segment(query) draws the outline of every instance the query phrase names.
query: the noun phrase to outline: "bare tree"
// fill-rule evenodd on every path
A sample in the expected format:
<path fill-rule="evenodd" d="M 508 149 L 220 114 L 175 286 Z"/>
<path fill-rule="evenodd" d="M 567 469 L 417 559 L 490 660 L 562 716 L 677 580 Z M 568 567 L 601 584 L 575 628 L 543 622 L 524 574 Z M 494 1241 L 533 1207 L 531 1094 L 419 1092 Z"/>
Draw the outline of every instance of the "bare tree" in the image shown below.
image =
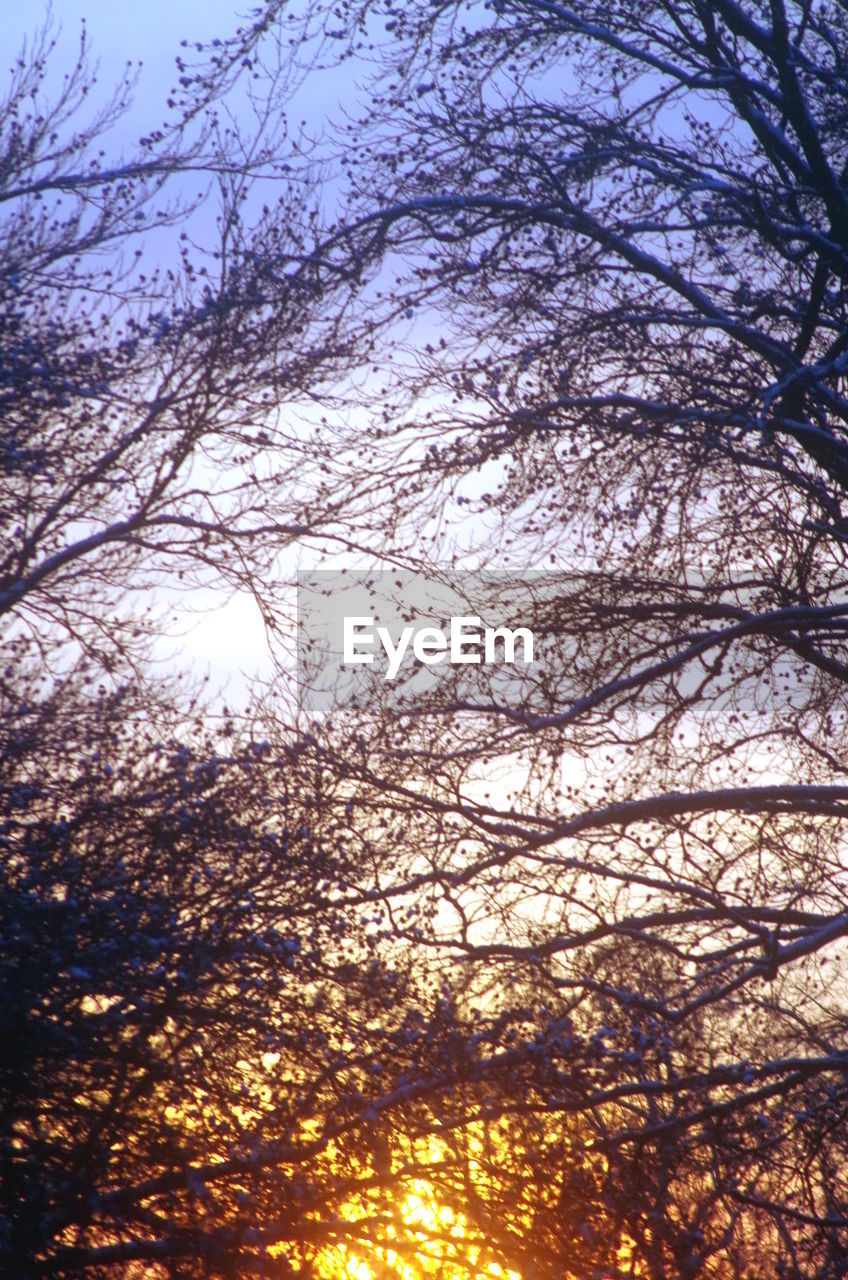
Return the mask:
<path fill-rule="evenodd" d="M 336 291 L 338 315 L 343 311 L 345 279 L 322 280 L 307 253 L 317 225 L 317 195 L 305 162 L 293 177 L 297 140 L 288 137 L 284 112 L 294 73 L 278 59 L 271 67 L 263 55 L 271 28 L 283 39 L 287 6 L 274 2 L 232 37 L 181 53 L 165 124 L 143 135 L 129 158 L 106 159 L 116 123 L 127 129 L 131 76 L 101 110 L 86 115 L 93 81 L 85 38 L 76 64 L 50 99 L 53 80 L 49 26 L 20 54 L 4 106 L 0 152 L 3 468 L 0 612 L 55 651 L 61 633 L 100 651 L 131 648 L 149 624 L 150 588 L 204 582 L 272 592 L 276 557 L 286 545 L 323 527 L 333 534 L 334 499 L 311 481 L 328 462 L 313 431 L 292 406 L 308 401 L 351 352 L 340 338 L 332 307 L 319 318 L 314 300 Z M 119 627 L 116 600 L 135 592 L 134 608 L 122 607 Z"/>
<path fill-rule="evenodd" d="M 168 124 L 143 136 L 133 157 L 106 162 L 111 127 L 125 118 L 129 80 L 99 114 L 85 115 L 93 84 L 85 47 L 51 104 L 50 35 L 43 32 L 16 63 L 0 129 L 2 491 L 0 557 L 0 798 L 3 882 L 0 909 L 0 1091 L 2 1095 L 0 1271 L 11 1276 L 307 1274 L 324 1249 L 370 1225 L 339 1227 L 353 1190 L 376 1178 L 361 1131 L 432 1083 L 423 1077 L 393 1095 L 394 1046 L 407 1044 L 406 1009 L 426 1001 L 403 958 L 377 958 L 361 914 L 335 910 L 336 887 L 360 874 L 345 833 L 350 825 L 323 766 L 288 732 L 272 748 L 256 727 L 227 725 L 178 684 L 162 688 L 147 669 L 152 586 L 214 582 L 254 589 L 274 623 L 275 563 L 287 542 L 333 531 L 339 510 L 326 478 L 333 455 L 280 408 L 316 391 L 353 349 L 339 334 L 349 276 L 325 277 L 308 252 L 318 221 L 308 166 L 286 185 L 285 64 L 267 65 L 265 37 L 286 15 L 273 4 L 233 37 L 180 57 Z M 188 181 L 220 198 L 215 240 L 195 243 L 205 226 Z"/>
<path fill-rule="evenodd" d="M 427 1007 L 424 990 L 401 955 L 394 964 L 376 957 L 362 918 L 334 908 L 332 885 L 355 872 L 355 843 L 343 817 L 333 818 L 332 781 L 295 741 L 275 747 L 257 735 L 187 721 L 188 700 L 129 681 L 117 689 L 84 687 L 84 669 L 39 694 L 39 677 L 22 658 L 3 682 L 0 787 L 4 873 L 0 911 L 0 1114 L 0 1268 L 8 1277 L 293 1275 L 304 1271 L 327 1250 L 370 1231 L 369 1215 L 351 1211 L 352 1191 L 373 1195 L 381 1187 L 368 1156 L 381 1120 L 375 1097 L 387 1115 L 433 1085 L 424 1074 L 397 1089 L 405 1045 L 414 1041 L 406 1010 Z"/>
<path fill-rule="evenodd" d="M 846 362 L 848 32 L 844 7 L 728 0 L 634 6 L 500 0 L 488 7 L 347 5 L 351 22 L 370 24 L 383 69 L 348 153 L 352 211 L 324 250 L 327 262 L 381 270 L 363 303 L 371 332 L 385 325 L 384 394 L 362 453 L 386 491 L 386 544 L 396 554 L 404 520 L 468 514 L 458 544 L 497 565 L 553 565 L 530 624 L 556 644 L 561 658 L 534 701 L 518 707 L 485 696 L 415 708 L 345 765 L 365 789 L 432 824 L 425 842 L 400 851 L 382 889 L 387 902 L 431 897 L 431 924 L 406 935 L 504 1001 L 519 978 L 543 984 L 556 1017 L 587 1018 L 601 1046 L 576 1085 L 532 1094 L 547 1113 L 591 1115 L 596 1153 L 631 1152 L 646 1195 L 621 1181 L 618 1204 L 644 1207 L 629 1223 L 636 1268 L 657 1275 L 749 1275 L 759 1268 L 794 1276 L 842 1275 L 848 1217 L 836 1135 L 845 1100 L 845 991 L 838 972 L 848 923 L 845 912 L 846 724 L 845 602 Z M 514 762 L 512 796 L 495 781 L 500 760 Z"/>
<path fill-rule="evenodd" d="M 41 55 L 22 63 L 5 118 L 3 295 L 4 449 L 2 608 L 7 623 L 4 704 L 4 1270 L 20 1275 L 334 1274 L 361 1258 L 374 1274 L 475 1274 L 490 1261 L 530 1276 L 843 1276 L 846 1247 L 846 998 L 838 967 L 845 935 L 845 547 L 846 11 L 728 0 L 642 6 L 501 0 L 489 7 L 316 5 L 328 34 L 375 47 L 387 72 L 342 145 L 351 204 L 334 227 L 323 227 L 308 169 L 251 220 L 251 177 L 285 173 L 270 71 L 277 6 L 182 76 L 173 129 L 145 137 L 136 160 L 104 169 L 88 150 L 112 116 L 69 134 L 87 80 L 80 66 L 55 115 L 25 109 L 44 76 Z M 435 554 L 552 567 L 528 620 L 560 656 L 521 707 L 486 695 L 338 715 L 299 742 L 281 727 L 232 738 L 192 724 L 187 704 L 123 680 L 144 623 L 116 602 L 124 589 L 219 580 L 251 588 L 276 627 L 275 556 L 293 538 L 360 547 L 364 530 L 389 561 L 420 563 L 425 532 Z M 184 215 L 162 201 L 166 179 L 202 171 L 223 196 L 216 246 L 152 277 L 131 255 L 140 213 L 165 229 Z M 280 412 L 348 372 L 367 414 L 309 429 Z M 213 112 L 240 68 L 256 75 L 256 132 L 228 133 Z M 67 636 L 85 655 L 40 684 L 29 663 Z"/>

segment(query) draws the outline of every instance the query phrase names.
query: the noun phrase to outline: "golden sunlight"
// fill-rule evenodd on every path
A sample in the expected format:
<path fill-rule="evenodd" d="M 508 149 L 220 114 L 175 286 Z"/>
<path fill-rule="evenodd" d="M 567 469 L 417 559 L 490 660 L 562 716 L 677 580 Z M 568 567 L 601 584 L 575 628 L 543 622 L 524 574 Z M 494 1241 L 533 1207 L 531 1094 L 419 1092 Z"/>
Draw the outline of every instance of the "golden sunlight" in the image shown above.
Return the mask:
<path fill-rule="evenodd" d="M 323 1249 L 316 1262 L 315 1273 L 324 1280 L 335 1280 L 340 1276 L 355 1280 L 422 1280 L 437 1275 L 445 1280 L 467 1280 L 470 1275 L 491 1280 L 523 1280 L 520 1275 L 484 1258 L 465 1219 L 448 1206 L 439 1203 L 425 1179 L 414 1179 L 393 1222 L 383 1220 L 381 1233 L 368 1239 L 368 1222 L 360 1207 L 349 1206 L 341 1215 L 351 1223 L 362 1222 L 363 1238 L 355 1244 L 348 1242 Z"/>

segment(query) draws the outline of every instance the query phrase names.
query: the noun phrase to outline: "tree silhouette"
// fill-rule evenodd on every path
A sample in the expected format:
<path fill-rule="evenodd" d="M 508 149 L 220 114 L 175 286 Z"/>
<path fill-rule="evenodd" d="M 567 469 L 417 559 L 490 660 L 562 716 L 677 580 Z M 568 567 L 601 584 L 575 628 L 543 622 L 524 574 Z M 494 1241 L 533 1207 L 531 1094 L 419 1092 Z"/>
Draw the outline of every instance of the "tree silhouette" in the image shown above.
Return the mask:
<path fill-rule="evenodd" d="M 848 29 L 844 7 L 728 0 L 643 5 L 514 0 L 467 7 L 442 0 L 426 5 L 309 5 L 288 28 L 277 4 L 179 70 L 170 126 L 144 136 L 135 159 L 108 167 L 92 153 L 121 103 L 83 127 L 84 59 L 52 111 L 42 108 L 46 47 L 21 60 L 4 117 L 2 180 L 3 613 L 2 1272 L 16 1276 L 338 1275 L 478 1275 L 491 1264 L 524 1277 L 789 1277 L 831 1280 L 846 1273 L 846 995 L 840 972 L 845 936 L 845 546 Z M 294 731 L 271 698 L 239 726 L 148 673 L 144 613 L 152 587 L 220 583 L 252 590 L 272 632 L 284 627 L 276 557 L 291 542 L 357 549 L 455 581 L 466 563 L 536 569 L 527 617 L 549 658 L 521 701 L 449 681 L 419 701 L 365 700 Z M 275 125 L 282 97 L 310 54 L 315 25 L 336 48 L 378 60 L 367 109 L 335 136 L 345 190 L 332 226 L 315 171 Z M 133 258 L 143 224 L 178 237 L 190 214 L 164 197 L 198 172 L 215 183 L 221 209 L 209 255 L 187 240 L 158 275 Z M 331 391 L 338 412 L 292 425 L 287 409 Z M 221 123 L 247 71 L 254 124 Z M 273 178 L 276 204 L 256 200 L 256 175 Z"/>
<path fill-rule="evenodd" d="M 167 124 L 144 135 L 130 159 L 105 160 L 112 126 L 126 117 L 130 78 L 101 112 L 85 116 L 92 86 L 86 45 L 50 101 L 52 37 L 45 30 L 16 62 L 0 128 L 2 487 L 0 518 L 2 904 L 1 908 L 2 1271 L 7 1276 L 288 1274 L 308 1271 L 338 1227 L 354 1173 L 368 1181 L 368 1139 L 356 1140 L 375 1092 L 391 1110 L 391 1084 L 364 1089 L 371 1059 L 391 1061 L 393 1037 L 403 1038 L 409 963 L 376 959 L 361 917 L 334 908 L 333 885 L 354 875 L 343 805 L 330 805 L 321 764 L 287 731 L 272 749 L 255 722 L 236 724 L 177 683 L 163 685 L 148 666 L 160 616 L 150 587 L 200 583 L 257 588 L 273 624 L 274 562 L 284 544 L 333 524 L 334 501 L 315 507 L 306 465 L 322 465 L 322 447 L 278 410 L 352 354 L 314 305 L 346 282 L 324 283 L 303 251 L 316 226 L 306 172 L 295 188 L 285 186 L 284 67 L 272 82 L 255 60 L 280 6 L 272 6 L 233 37 L 180 56 Z M 189 179 L 220 197 L 213 244 L 193 242 L 205 225 Z M 251 114 L 229 109 L 248 72 Z M 274 205 L 254 201 L 257 178 L 275 182 Z"/>
<path fill-rule="evenodd" d="M 595 1151 L 632 1153 L 632 1171 L 611 1197 L 629 1217 L 635 1259 L 648 1275 L 751 1275 L 759 1266 L 786 1275 L 841 1275 L 847 1216 L 838 1157 L 818 1165 L 845 1100 L 845 994 L 839 975 L 845 917 L 845 731 L 846 233 L 846 18 L 844 7 L 710 0 L 641 6 L 501 0 L 488 6 L 346 6 L 376 33 L 373 108 L 350 129 L 350 215 L 324 249 L 328 261 L 370 263 L 374 282 L 362 303 L 368 327 L 386 332 L 381 413 L 358 447 L 386 492 L 385 537 L 393 553 L 428 519 L 442 561 L 551 569 L 533 608 L 522 616 L 559 654 L 522 706 L 481 693 L 408 708 L 391 733 L 380 720 L 362 783 L 431 819 L 425 859 L 398 859 L 388 898 L 434 897 L 425 946 L 490 990 L 520 979 L 545 984 L 551 1009 L 594 1025 L 598 1052 L 574 1097 L 552 1091 L 550 1113 L 585 1112 L 597 1125 Z"/>
<path fill-rule="evenodd" d="M 314 300 L 346 285 L 318 279 L 307 252 L 317 225 L 316 194 L 305 165 L 296 185 L 284 179 L 298 140 L 288 137 L 284 108 L 289 85 L 284 66 L 273 75 L 260 64 L 260 49 L 282 6 L 273 4 L 229 39 L 218 39 L 179 56 L 165 124 L 141 136 L 132 155 L 110 164 L 106 157 L 116 124 L 128 127 L 132 74 L 103 109 L 86 113 L 93 81 L 85 35 L 76 64 L 55 91 L 50 27 L 24 48 L 13 70 L 0 137 L 2 343 L 3 485 L 0 613 L 35 636 L 48 634 L 53 663 L 61 634 L 98 652 L 131 653 L 151 630 L 150 588 L 225 584 L 271 596 L 275 559 L 286 544 L 333 524 L 332 499 L 317 507 L 306 474 L 324 459 L 307 426 L 281 414 L 353 354 L 339 339 L 331 308 L 319 317 Z M 135 596 L 134 616 L 116 604 L 128 591 Z M 258 183 L 275 192 L 270 202 L 259 199 Z"/>

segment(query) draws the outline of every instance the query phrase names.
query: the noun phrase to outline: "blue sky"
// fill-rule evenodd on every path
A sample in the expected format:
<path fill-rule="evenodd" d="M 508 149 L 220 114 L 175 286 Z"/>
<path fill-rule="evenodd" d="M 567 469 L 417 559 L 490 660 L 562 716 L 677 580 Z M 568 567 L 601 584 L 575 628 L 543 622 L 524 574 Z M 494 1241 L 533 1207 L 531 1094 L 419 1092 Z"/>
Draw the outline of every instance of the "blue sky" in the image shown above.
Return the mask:
<path fill-rule="evenodd" d="M 91 63 L 99 63 L 99 96 L 107 100 L 129 61 L 142 63 L 132 109 L 106 144 L 115 157 L 131 154 L 139 137 L 164 119 L 168 94 L 177 74 L 174 60 L 184 39 L 194 42 L 230 35 L 242 21 L 251 1 L 215 0 L 148 0 L 144 5 L 126 5 L 117 0 L 53 0 L 53 26 L 59 40 L 50 65 L 48 84 L 58 95 L 64 73 L 75 63 L 84 18 Z M 210 605 L 222 605 L 222 594 L 209 588 L 174 602 L 178 612 L 165 658 L 200 674 L 209 669 L 214 685 L 229 684 L 230 690 L 239 696 L 246 688 L 241 672 L 270 672 L 265 633 L 254 601 L 241 594 L 209 613 Z M 294 125 L 304 115 L 311 130 L 319 131 L 326 117 L 337 116 L 341 99 L 350 108 L 357 73 L 364 74 L 352 61 L 329 72 L 312 74 L 297 94 L 292 111 Z M 26 38 L 30 38 L 47 16 L 47 5 L 38 0 L 3 0 L 3 22 L 0 26 L 0 52 L 8 69 Z M 148 252 L 160 262 L 174 250 L 168 232 L 159 232 L 157 240 L 148 240 Z M 287 553 L 286 577 L 294 577 L 295 560 L 300 567 L 315 567 L 315 551 L 303 554 Z M 210 234 L 214 203 L 198 217 L 210 219 Z M 293 0 L 291 10 L 303 9 L 303 0 Z"/>
<path fill-rule="evenodd" d="M 59 88 L 63 73 L 72 65 L 77 55 L 83 16 L 88 34 L 91 62 L 99 62 L 98 85 L 105 99 L 120 79 L 127 61 L 143 61 L 132 109 L 113 138 L 115 149 L 129 152 L 139 135 L 164 116 L 166 96 L 175 76 L 174 60 L 182 39 L 203 40 L 232 33 L 246 5 L 233 6 L 232 0 L 203 0 L 203 4 L 184 0 L 149 0 L 143 5 L 126 5 L 117 0 L 53 0 L 52 13 L 58 44 L 52 60 L 50 82 Z M 171 644 L 163 646 L 162 655 L 199 675 L 208 670 L 215 686 L 225 686 L 236 702 L 242 699 L 246 686 L 241 673 L 270 672 L 264 634 L 253 600 L 238 596 L 211 613 L 202 613 L 216 598 L 208 591 L 183 602 L 201 611 L 195 618 L 185 612 L 174 626 Z M 48 6 L 28 0 L 4 0 L 0 39 L 3 70 L 10 67 L 25 37 L 29 39 L 44 21 Z M 160 246 L 166 252 L 167 239 Z"/>
<path fill-rule="evenodd" d="M 58 64 L 62 57 L 73 58 L 84 19 L 87 28 L 93 53 L 100 62 L 102 83 L 105 88 L 119 77 L 126 62 L 141 60 L 144 65 L 136 104 L 141 115 L 161 102 L 173 76 L 174 60 L 181 39 L 204 39 L 228 33 L 238 24 L 237 14 L 248 6 L 227 0 L 146 0 L 145 4 L 129 5 L 110 0 L 54 0 L 52 10 L 55 26 L 61 30 Z M 17 52 L 22 39 L 37 27 L 47 11 L 47 4 L 30 0 L 4 0 L 0 44 L 5 64 Z"/>

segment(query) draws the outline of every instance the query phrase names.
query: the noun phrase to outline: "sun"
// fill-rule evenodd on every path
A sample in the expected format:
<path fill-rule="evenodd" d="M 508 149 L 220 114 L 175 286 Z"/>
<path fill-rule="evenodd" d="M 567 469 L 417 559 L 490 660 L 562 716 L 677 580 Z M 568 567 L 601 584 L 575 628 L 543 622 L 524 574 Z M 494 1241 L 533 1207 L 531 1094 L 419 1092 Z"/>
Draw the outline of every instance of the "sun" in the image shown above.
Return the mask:
<path fill-rule="evenodd" d="M 521 1275 L 482 1258 L 461 1214 L 438 1200 L 425 1180 L 415 1180 L 410 1185 L 400 1205 L 394 1226 L 386 1226 L 379 1242 L 341 1243 L 325 1250 L 318 1259 L 317 1274 L 328 1280 L 424 1280 L 436 1276 L 467 1280 L 470 1274 L 489 1280 L 521 1280 Z M 351 1209 L 349 1220 L 355 1223 L 358 1215 Z"/>
<path fill-rule="evenodd" d="M 353 1257 L 347 1257 L 344 1275 L 351 1280 L 376 1280 L 375 1274 L 364 1260 Z"/>

